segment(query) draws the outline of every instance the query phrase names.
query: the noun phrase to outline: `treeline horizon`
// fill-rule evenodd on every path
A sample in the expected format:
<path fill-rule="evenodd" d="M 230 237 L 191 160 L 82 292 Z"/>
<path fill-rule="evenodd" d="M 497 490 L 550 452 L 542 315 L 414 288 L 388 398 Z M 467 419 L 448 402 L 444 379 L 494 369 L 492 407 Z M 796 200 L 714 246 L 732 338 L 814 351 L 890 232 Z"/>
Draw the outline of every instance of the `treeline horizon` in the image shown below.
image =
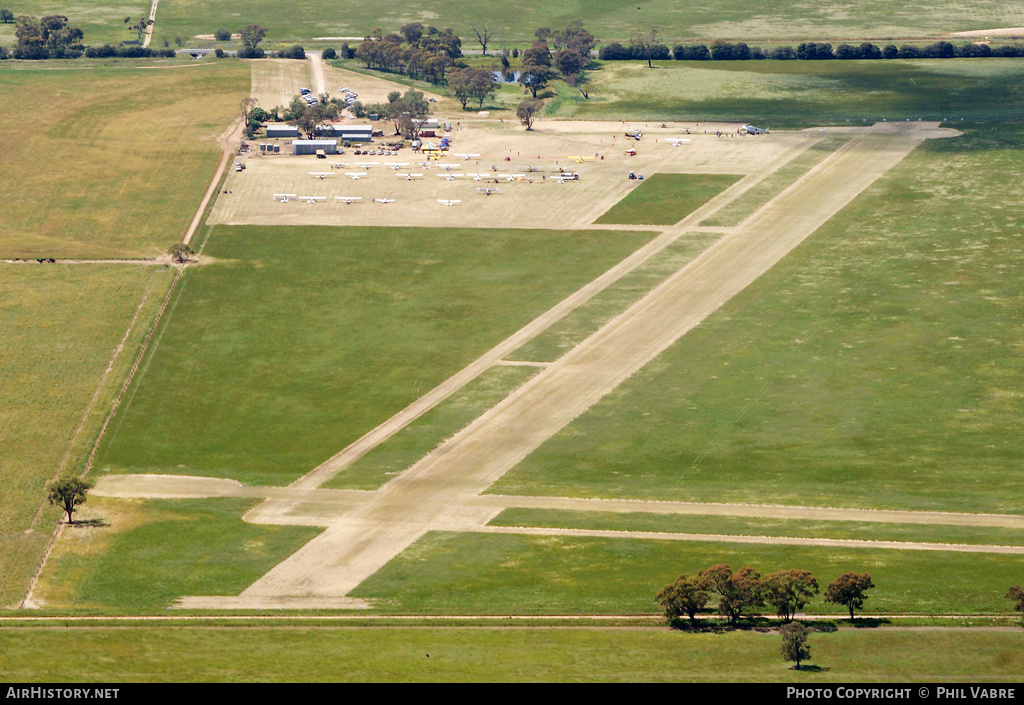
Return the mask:
<path fill-rule="evenodd" d="M 882 46 L 867 41 L 856 45 L 842 43 L 833 49 L 831 42 L 803 42 L 795 47 L 787 45 L 766 49 L 751 47 L 743 42 L 734 43 L 715 40 L 709 44 L 676 45 L 670 49 L 666 44 L 636 44 L 624 45 L 615 41 L 604 46 L 598 51 L 598 58 L 603 61 L 632 60 L 654 61 L 659 60 L 714 61 L 757 60 L 870 60 L 889 59 L 1019 57 L 1024 56 L 1024 46 L 1016 44 L 1003 45 L 994 48 L 986 44 L 966 43 L 957 45 L 947 41 L 941 41 L 922 47 L 906 44 L 899 46 L 890 43 Z"/>

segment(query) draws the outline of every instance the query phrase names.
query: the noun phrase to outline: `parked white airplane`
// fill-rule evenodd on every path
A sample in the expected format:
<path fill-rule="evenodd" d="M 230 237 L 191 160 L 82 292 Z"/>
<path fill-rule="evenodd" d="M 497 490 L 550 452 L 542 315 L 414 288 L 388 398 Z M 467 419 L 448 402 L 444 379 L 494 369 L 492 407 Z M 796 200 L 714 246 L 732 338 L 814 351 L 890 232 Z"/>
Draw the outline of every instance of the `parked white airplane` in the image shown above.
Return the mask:
<path fill-rule="evenodd" d="M 409 166 L 409 163 L 390 163 L 392 164 L 388 164 L 388 167 L 394 170 L 397 170 L 403 167 Z"/>
<path fill-rule="evenodd" d="M 299 200 L 302 200 L 308 203 L 315 203 L 318 201 L 327 199 L 323 196 L 298 196 Z"/>
<path fill-rule="evenodd" d="M 471 158 L 477 158 L 481 155 L 479 154 L 462 154 L 456 153 L 455 156 L 463 158 L 464 160 L 468 160 Z"/>
<path fill-rule="evenodd" d="M 341 169 L 347 167 L 347 163 L 333 163 L 331 168 L 337 169 Z"/>
<path fill-rule="evenodd" d="M 343 202 L 347 205 L 357 201 L 361 201 L 361 197 L 334 196 L 335 200 L 338 200 Z"/>
<path fill-rule="evenodd" d="M 439 174 L 435 175 L 437 176 L 444 179 L 448 181 L 454 181 L 456 177 L 461 175 L 453 174 Z"/>
<path fill-rule="evenodd" d="M 415 178 L 421 178 L 424 174 L 414 173 L 402 173 L 400 172 L 395 175 L 407 180 L 411 180 Z"/>
<path fill-rule="evenodd" d="M 461 200 L 448 200 L 438 199 L 438 202 L 446 206 L 451 206 L 453 205 L 461 202 Z"/>
<path fill-rule="evenodd" d="M 498 188 L 479 188 L 479 186 L 476 190 L 483 193 L 488 196 L 493 193 L 497 193 L 501 190 Z"/>
<path fill-rule="evenodd" d="M 309 174 L 321 180 L 326 178 L 335 176 L 335 173 L 325 172 L 309 172 Z"/>
<path fill-rule="evenodd" d="M 362 176 L 366 176 L 367 172 L 363 171 L 365 172 L 353 172 L 348 174 L 348 176 L 354 180 L 359 180 Z"/>
<path fill-rule="evenodd" d="M 370 168 L 373 166 L 379 165 L 379 162 L 355 162 L 356 166 L 366 169 Z"/>
<path fill-rule="evenodd" d="M 395 199 L 389 199 L 384 198 L 380 199 L 374 199 L 374 202 L 382 203 L 386 204 L 387 203 L 391 203 L 395 202 Z"/>
<path fill-rule="evenodd" d="M 686 138 L 668 138 L 666 141 L 670 142 L 673 146 L 679 146 L 684 143 L 690 143 L 692 139 Z"/>

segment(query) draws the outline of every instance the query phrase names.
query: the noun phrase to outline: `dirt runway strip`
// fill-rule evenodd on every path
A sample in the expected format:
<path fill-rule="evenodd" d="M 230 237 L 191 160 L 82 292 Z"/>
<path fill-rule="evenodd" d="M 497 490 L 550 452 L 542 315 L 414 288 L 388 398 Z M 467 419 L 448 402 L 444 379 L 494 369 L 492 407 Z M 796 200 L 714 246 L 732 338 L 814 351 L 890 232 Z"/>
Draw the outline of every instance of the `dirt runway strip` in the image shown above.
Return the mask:
<path fill-rule="evenodd" d="M 272 605 L 294 597 L 331 600 L 345 595 L 429 530 L 478 530 L 501 509 L 472 502 L 488 486 L 771 267 L 925 139 L 943 134 L 933 122 L 882 126 L 862 132 L 682 270 L 378 492 L 243 592 L 242 602 Z M 216 598 L 189 599 L 190 606 L 227 606 Z"/>

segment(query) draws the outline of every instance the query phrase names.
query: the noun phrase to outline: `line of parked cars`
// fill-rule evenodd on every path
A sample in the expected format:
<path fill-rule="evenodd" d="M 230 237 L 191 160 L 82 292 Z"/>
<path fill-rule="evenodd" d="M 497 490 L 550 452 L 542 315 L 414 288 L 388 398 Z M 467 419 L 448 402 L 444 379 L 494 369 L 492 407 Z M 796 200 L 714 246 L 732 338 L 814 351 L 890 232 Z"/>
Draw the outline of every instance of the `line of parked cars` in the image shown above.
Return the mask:
<path fill-rule="evenodd" d="M 319 100 L 314 96 L 309 88 L 304 87 L 299 89 L 302 97 L 309 106 L 313 106 L 318 104 Z"/>

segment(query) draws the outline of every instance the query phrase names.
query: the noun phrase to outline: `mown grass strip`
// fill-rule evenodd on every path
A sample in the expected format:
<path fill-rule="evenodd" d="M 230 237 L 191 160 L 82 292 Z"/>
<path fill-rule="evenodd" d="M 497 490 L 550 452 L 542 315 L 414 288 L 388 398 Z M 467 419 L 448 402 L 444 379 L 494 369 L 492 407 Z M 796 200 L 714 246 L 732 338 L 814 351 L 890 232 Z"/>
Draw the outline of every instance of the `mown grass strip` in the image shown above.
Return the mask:
<path fill-rule="evenodd" d="M 846 521 L 784 519 L 690 514 L 667 514 L 643 512 L 619 512 L 552 510 L 512 508 L 504 511 L 489 523 L 494 526 L 583 529 L 750 536 L 778 536 L 782 537 L 844 539 L 952 544 L 1024 546 L 1024 537 L 1018 529 L 1003 528 Z"/>

